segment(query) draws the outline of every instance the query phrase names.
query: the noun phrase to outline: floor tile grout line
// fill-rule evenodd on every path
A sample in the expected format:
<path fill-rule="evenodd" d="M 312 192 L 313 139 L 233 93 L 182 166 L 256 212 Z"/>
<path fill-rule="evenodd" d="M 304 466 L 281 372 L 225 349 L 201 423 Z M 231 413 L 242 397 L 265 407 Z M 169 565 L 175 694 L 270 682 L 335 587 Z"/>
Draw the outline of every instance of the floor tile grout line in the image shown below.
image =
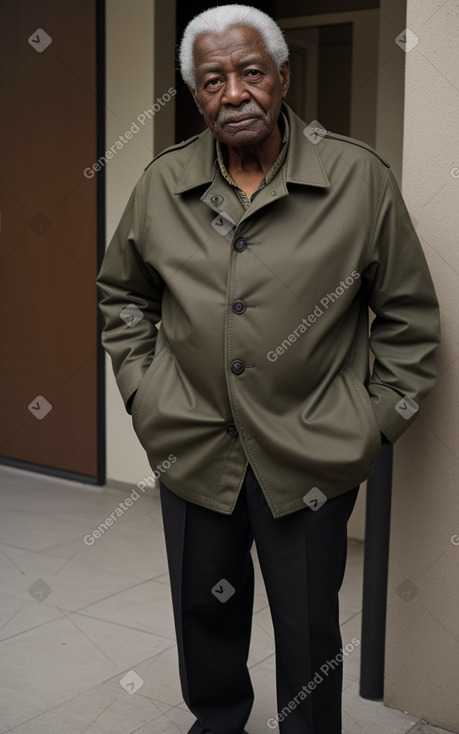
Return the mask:
<path fill-rule="evenodd" d="M 132 590 L 140 587 L 148 583 L 150 583 L 151 579 L 146 579 L 148 580 L 139 581 L 139 583 L 135 583 L 125 588 L 110 594 L 101 598 L 94 602 L 90 602 L 79 607 L 72 611 L 76 612 L 80 612 L 85 609 L 96 604 L 112 599 L 121 594 Z"/>
<path fill-rule="evenodd" d="M 137 632 L 141 632 L 152 635 L 152 636 L 166 640 L 170 642 L 176 642 L 176 637 L 169 637 L 165 635 L 138 628 L 139 627 L 132 627 L 124 623 L 118 622 L 101 617 L 97 616 L 94 616 L 80 612 L 71 612 L 77 614 L 78 614 L 86 619 L 93 619 L 100 622 L 114 624 L 124 629 L 128 629 Z"/>
<path fill-rule="evenodd" d="M 105 679 L 97 684 L 78 692 L 74 695 L 58 704 L 43 711 L 38 714 L 16 724 L 12 727 L 3 731 L 2 734 L 7 734 L 17 728 L 53 711 L 55 711 L 82 696 L 89 694 L 96 688 L 100 686 L 109 686 L 114 689 L 114 687 L 110 682 L 117 676 L 112 676 Z M 144 698 L 148 698 L 150 701 L 157 702 L 170 707 L 178 706 L 181 704 L 170 704 L 161 700 L 143 696 Z M 138 666 L 143 665 L 149 658 L 138 663 L 137 664 Z"/>
<path fill-rule="evenodd" d="M 265 662 L 276 655 L 274 651 L 268 655 L 264 658 L 247 666 L 249 670 L 252 670 L 257 666 Z"/>
<path fill-rule="evenodd" d="M 3 643 L 29 633 L 60 620 L 66 619 L 68 615 L 78 615 L 87 619 L 109 624 L 113 624 L 124 629 L 128 629 L 135 632 L 140 632 L 151 635 L 155 637 L 171 641 L 176 639 L 163 635 L 129 626 L 125 624 L 111 620 L 98 617 L 83 613 L 77 610 L 65 609 L 66 615 L 62 608 L 41 604 L 41 607 L 56 612 L 56 616 L 51 619 L 46 620 L 21 631 L 0 639 L 0 645 Z M 16 597 L 10 592 L 4 592 L 13 597 L 25 601 L 20 597 Z M 17 612 L 5 623 L 1 629 L 15 616 Z M 20 611 L 24 608 L 25 604 L 21 609 Z"/>

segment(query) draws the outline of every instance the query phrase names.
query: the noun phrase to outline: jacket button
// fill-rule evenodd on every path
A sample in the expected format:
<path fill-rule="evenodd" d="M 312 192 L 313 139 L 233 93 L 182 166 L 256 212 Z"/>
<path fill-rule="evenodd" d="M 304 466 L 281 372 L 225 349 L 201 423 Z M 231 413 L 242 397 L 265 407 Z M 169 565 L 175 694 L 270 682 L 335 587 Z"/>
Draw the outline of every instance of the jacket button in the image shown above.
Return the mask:
<path fill-rule="evenodd" d="M 245 365 L 242 361 L 238 360 L 236 360 L 232 362 L 231 366 L 231 370 L 233 374 L 238 375 L 242 374 L 245 370 Z"/>
<path fill-rule="evenodd" d="M 212 195 L 210 200 L 212 204 L 216 205 L 221 203 L 223 200 L 223 196 L 215 194 L 216 195 Z"/>
<path fill-rule="evenodd" d="M 234 424 L 230 424 L 226 427 L 226 431 L 229 437 L 234 438 L 236 438 L 238 436 L 238 432 L 236 427 Z"/>
<path fill-rule="evenodd" d="M 242 300 L 237 300 L 233 303 L 232 308 L 233 312 L 238 315 L 242 314 L 246 311 L 247 307 L 246 303 Z"/>
<path fill-rule="evenodd" d="M 248 244 L 246 240 L 242 238 L 238 238 L 235 242 L 233 246 L 236 251 L 241 252 L 245 250 L 247 248 Z"/>

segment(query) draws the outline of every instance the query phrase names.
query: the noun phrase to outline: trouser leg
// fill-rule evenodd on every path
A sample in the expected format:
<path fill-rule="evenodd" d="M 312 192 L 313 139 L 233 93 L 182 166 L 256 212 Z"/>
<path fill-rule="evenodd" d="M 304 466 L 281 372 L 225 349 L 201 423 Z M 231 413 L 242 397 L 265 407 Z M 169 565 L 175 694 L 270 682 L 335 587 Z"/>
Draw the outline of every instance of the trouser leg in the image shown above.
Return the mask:
<path fill-rule="evenodd" d="M 342 682 L 341 639 L 339 623 L 338 594 L 344 574 L 347 544 L 347 521 L 355 504 L 358 488 L 328 501 L 317 512 L 307 508 L 280 518 L 274 519 L 250 467 L 246 477 L 246 499 L 260 563 L 269 601 L 275 636 L 277 699 L 277 711 L 271 712 L 271 728 L 277 713 L 280 734 L 341 734 L 341 700 Z"/>
<path fill-rule="evenodd" d="M 253 703 L 253 691 L 247 666 L 252 620 L 254 577 L 250 549 L 253 539 L 247 514 L 244 493 L 241 492 L 232 515 L 224 515 L 185 501 L 161 484 L 160 489 L 179 661 L 179 670 L 184 700 L 197 719 L 189 733 L 196 734 L 242 734 Z"/>

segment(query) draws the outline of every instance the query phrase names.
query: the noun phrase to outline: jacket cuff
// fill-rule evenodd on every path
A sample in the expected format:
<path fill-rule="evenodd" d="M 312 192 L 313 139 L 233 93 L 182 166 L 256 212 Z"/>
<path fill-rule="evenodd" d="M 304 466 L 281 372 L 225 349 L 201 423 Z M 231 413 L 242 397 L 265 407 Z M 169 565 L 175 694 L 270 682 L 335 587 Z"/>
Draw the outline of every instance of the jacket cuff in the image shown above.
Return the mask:
<path fill-rule="evenodd" d="M 384 399 L 376 397 L 371 398 L 382 437 L 382 443 L 388 442 L 393 444 L 405 431 L 412 423 L 419 413 L 419 405 L 414 398 L 407 395 L 402 396 L 396 395 L 390 398 L 387 394 Z"/>

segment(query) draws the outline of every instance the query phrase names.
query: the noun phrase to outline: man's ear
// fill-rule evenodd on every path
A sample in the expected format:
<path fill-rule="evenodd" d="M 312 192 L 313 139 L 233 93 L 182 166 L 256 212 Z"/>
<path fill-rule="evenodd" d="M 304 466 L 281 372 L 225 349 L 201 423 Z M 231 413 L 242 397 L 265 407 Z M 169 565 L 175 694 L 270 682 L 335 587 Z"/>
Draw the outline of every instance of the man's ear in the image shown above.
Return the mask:
<path fill-rule="evenodd" d="M 287 59 L 282 65 L 279 70 L 282 80 L 282 98 L 286 98 L 290 84 L 290 67 L 289 62 Z"/>
<path fill-rule="evenodd" d="M 203 109 L 200 104 L 198 100 L 196 92 L 194 88 L 188 83 L 187 82 L 187 86 L 190 91 L 198 109 L 201 115 L 203 114 Z"/>

